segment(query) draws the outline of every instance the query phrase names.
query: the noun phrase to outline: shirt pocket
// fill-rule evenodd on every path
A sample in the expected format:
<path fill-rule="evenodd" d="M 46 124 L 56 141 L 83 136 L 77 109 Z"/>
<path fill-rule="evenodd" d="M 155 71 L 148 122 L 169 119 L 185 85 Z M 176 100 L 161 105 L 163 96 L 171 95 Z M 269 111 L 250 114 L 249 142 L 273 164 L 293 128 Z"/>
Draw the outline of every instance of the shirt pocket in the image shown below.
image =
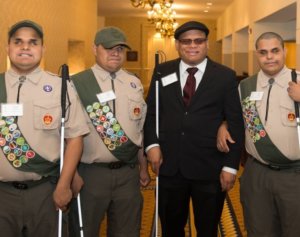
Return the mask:
<path fill-rule="evenodd" d="M 144 100 L 142 95 L 130 95 L 128 96 L 129 110 L 129 115 L 131 120 L 140 120 L 145 117 L 144 116 L 146 112 L 146 104 Z"/>
<path fill-rule="evenodd" d="M 61 114 L 61 106 L 59 101 L 55 102 L 47 100 L 43 100 L 39 101 L 35 101 L 33 105 L 34 109 L 34 126 L 36 129 L 40 129 L 49 130 L 56 129 L 58 128 L 60 124 Z"/>
<path fill-rule="evenodd" d="M 296 119 L 294 103 L 290 101 L 285 100 L 281 100 L 283 101 L 280 101 L 280 111 L 282 124 L 285 126 L 292 127 L 296 127 Z"/>

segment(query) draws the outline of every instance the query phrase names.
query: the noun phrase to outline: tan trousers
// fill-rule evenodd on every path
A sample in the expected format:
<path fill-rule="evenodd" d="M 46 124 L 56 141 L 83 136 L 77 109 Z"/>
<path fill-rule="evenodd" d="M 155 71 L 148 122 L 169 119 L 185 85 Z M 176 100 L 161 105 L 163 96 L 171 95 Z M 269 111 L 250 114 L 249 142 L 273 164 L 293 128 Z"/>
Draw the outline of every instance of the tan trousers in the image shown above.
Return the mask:
<path fill-rule="evenodd" d="M 243 207 L 245 223 L 248 235 L 248 237 L 300 237 L 300 227 L 299 223 L 300 217 L 300 173 L 295 171 L 279 170 L 281 171 L 273 170 L 253 160 L 253 158 L 249 158 L 247 161 L 244 172 L 241 178 L 241 202 Z"/>

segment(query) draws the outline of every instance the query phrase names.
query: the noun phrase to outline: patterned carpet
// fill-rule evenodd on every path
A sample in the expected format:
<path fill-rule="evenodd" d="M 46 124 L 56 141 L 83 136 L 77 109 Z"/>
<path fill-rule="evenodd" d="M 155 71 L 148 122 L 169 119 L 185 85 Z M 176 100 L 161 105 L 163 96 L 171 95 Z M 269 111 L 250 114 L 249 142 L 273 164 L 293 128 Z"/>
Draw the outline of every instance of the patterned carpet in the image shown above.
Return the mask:
<path fill-rule="evenodd" d="M 219 228 L 219 237 L 247 237 L 244 224 L 242 208 L 240 203 L 239 186 L 239 178 L 241 174 L 243 169 L 241 168 L 238 174 L 237 180 L 234 187 L 228 194 L 226 198 Z M 152 226 L 153 222 L 155 206 L 155 176 L 150 169 L 151 182 L 148 187 L 142 188 L 142 192 L 144 199 L 144 204 L 142 220 L 142 225 L 140 237 L 151 237 Z M 196 230 L 192 224 L 194 219 L 192 210 L 190 214 L 189 222 L 186 227 L 186 237 L 196 237 Z M 105 220 L 102 224 L 100 233 L 98 237 L 106 237 L 105 224 Z M 157 237 L 161 237 L 160 228 L 159 228 Z"/>

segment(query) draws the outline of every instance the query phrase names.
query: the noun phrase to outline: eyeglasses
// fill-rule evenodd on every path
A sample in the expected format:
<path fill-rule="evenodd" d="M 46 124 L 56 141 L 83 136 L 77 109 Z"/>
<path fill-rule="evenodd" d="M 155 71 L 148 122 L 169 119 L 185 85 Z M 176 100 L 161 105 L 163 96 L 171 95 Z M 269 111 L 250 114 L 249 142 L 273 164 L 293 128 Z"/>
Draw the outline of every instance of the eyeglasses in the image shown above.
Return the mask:
<path fill-rule="evenodd" d="M 200 45 L 207 41 L 207 38 L 197 38 L 195 39 L 180 39 L 178 40 L 181 44 L 186 45 L 191 45 L 193 41 L 195 43 L 193 44 Z"/>

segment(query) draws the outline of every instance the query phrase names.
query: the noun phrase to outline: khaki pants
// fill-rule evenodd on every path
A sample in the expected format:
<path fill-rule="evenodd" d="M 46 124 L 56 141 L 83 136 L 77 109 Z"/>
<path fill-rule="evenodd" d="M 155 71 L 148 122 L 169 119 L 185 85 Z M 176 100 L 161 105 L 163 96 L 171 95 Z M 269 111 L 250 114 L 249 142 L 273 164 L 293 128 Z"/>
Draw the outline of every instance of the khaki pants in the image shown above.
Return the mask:
<path fill-rule="evenodd" d="M 90 165 L 81 164 L 79 168 L 79 172 L 84 181 L 84 186 L 80 193 L 83 223 L 84 236 L 91 237 L 98 237 L 101 222 L 107 213 L 107 236 L 112 237 L 139 237 L 140 235 L 142 200 L 139 181 L 139 170 L 138 166 L 132 167 L 128 166 L 124 166 L 118 169 L 111 169 L 107 167 L 101 167 L 92 164 Z M 80 236 L 78 226 L 77 203 L 74 199 L 71 205 L 69 224 L 70 226 L 70 237 Z"/>
<path fill-rule="evenodd" d="M 52 195 L 56 185 L 48 181 L 26 189 L 18 189 L 10 183 L 6 183 L 0 182 L 0 236 L 11 237 L 57 237 L 58 229 L 57 225 L 58 221 L 58 213 L 55 209 Z"/>
<path fill-rule="evenodd" d="M 253 158 L 249 158 L 246 164 L 244 172 L 241 178 L 241 202 L 243 207 L 245 223 L 248 235 L 248 237 L 300 237 L 300 232 L 299 222 L 300 218 L 300 173 L 295 171 L 280 170 L 280 171 L 273 170 L 253 160 Z"/>

